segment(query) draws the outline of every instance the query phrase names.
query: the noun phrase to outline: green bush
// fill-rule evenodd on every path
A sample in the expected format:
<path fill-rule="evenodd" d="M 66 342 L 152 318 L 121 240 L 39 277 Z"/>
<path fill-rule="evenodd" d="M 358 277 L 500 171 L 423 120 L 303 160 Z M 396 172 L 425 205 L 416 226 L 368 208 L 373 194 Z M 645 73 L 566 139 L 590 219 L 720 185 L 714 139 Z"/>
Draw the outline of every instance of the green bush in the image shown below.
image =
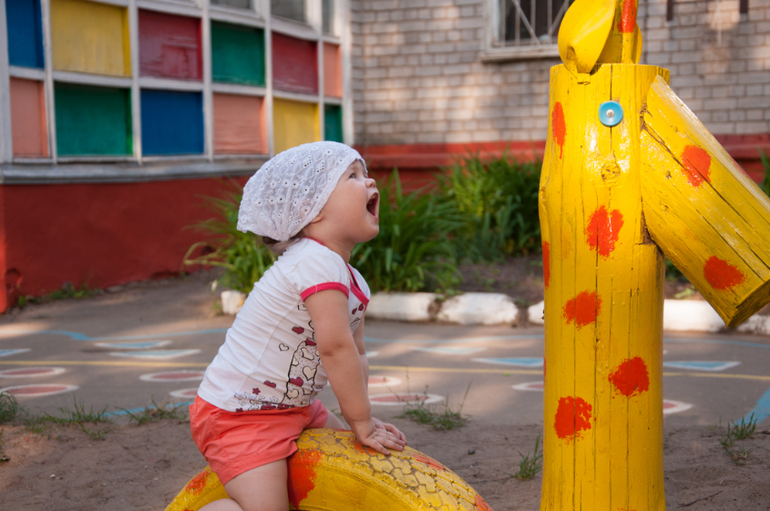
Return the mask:
<path fill-rule="evenodd" d="M 441 201 L 423 189 L 404 195 L 398 172 L 395 168 L 385 183 L 379 187 L 380 197 L 379 225 L 380 231 L 377 237 L 367 243 L 357 245 L 351 255 L 351 264 L 359 270 L 366 279 L 373 292 L 380 291 L 419 291 L 423 290 L 450 291 L 458 285 L 460 276 L 456 268 L 455 254 L 449 236 L 464 224 L 462 216 L 453 203 Z"/>
<path fill-rule="evenodd" d="M 195 243 L 190 248 L 184 258 L 184 265 L 204 265 L 221 267 L 226 270 L 216 283 L 247 294 L 275 260 L 276 256 L 260 242 L 260 237 L 249 232 L 245 233 L 237 230 L 238 212 L 243 190 L 241 186 L 233 181 L 229 190 L 224 193 L 222 197 L 203 197 L 205 207 L 216 214 L 216 218 L 211 218 L 190 227 L 211 237 L 207 240 Z M 197 252 L 200 256 L 190 257 Z"/>
<path fill-rule="evenodd" d="M 505 155 L 485 162 L 477 155 L 470 155 L 448 168 L 438 178 L 442 200 L 455 205 L 464 215 L 464 226 L 454 233 L 453 241 L 459 260 L 467 258 L 475 262 L 500 260 L 503 256 L 525 255 L 540 249 L 540 227 L 538 213 L 538 196 L 541 162 L 518 163 Z"/>

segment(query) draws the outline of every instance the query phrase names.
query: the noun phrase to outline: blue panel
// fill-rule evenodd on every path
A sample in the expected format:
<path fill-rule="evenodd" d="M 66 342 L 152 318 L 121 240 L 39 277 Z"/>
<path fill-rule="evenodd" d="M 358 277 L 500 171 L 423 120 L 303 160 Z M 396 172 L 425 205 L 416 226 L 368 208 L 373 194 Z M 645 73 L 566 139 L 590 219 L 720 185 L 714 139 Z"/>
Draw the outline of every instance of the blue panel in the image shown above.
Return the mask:
<path fill-rule="evenodd" d="M 7 27 L 10 65 L 38 68 L 44 68 L 42 25 L 40 0 L 5 0 L 6 7 Z"/>
<path fill-rule="evenodd" d="M 141 109 L 142 153 L 149 156 L 154 155 L 197 154 L 204 152 L 204 135 L 202 97 L 201 93 L 195 92 L 184 92 L 153 90 L 141 90 Z"/>

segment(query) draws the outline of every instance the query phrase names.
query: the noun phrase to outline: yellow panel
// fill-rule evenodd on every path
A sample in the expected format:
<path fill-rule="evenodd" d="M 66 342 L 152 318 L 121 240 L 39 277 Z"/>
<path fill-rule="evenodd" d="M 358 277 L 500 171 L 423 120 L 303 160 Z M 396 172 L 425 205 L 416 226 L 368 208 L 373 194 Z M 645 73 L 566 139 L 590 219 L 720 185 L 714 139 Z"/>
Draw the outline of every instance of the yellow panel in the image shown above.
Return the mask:
<path fill-rule="evenodd" d="M 57 70 L 81 72 L 107 75 L 130 76 L 130 50 L 128 32 L 127 8 L 79 0 L 51 0 L 51 28 L 53 67 Z"/>
<path fill-rule="evenodd" d="M 279 99 L 274 99 L 273 110 L 274 150 L 278 153 L 295 146 L 320 140 L 320 132 L 318 110 L 317 104 Z"/>

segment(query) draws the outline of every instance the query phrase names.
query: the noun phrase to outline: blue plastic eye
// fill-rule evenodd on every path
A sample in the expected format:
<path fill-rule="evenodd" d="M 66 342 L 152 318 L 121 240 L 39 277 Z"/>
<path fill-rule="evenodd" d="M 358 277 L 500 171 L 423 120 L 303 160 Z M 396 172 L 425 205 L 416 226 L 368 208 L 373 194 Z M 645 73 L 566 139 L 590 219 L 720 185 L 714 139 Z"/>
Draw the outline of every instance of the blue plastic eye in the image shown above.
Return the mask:
<path fill-rule="evenodd" d="M 608 101 L 601 104 L 599 108 L 599 117 L 603 125 L 610 127 L 615 126 L 620 123 L 623 118 L 623 110 L 620 104 L 615 101 Z"/>

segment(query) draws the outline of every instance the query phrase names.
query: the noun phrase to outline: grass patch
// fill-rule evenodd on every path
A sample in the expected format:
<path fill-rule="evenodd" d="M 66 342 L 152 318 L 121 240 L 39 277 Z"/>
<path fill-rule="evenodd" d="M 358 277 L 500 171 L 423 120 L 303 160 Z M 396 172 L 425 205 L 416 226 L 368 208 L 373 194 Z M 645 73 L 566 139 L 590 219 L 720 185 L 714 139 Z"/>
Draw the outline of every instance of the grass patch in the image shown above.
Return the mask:
<path fill-rule="evenodd" d="M 122 409 L 128 416 L 131 422 L 135 422 L 137 425 L 141 425 L 153 422 L 157 422 L 168 419 L 184 421 L 187 417 L 181 406 L 165 403 L 157 404 L 153 398 L 152 405 L 146 406 L 141 412 L 132 412 Z"/>
<path fill-rule="evenodd" d="M 737 464 L 741 464 L 746 461 L 751 449 L 735 447 L 735 443 L 738 441 L 752 438 L 756 429 L 757 421 L 752 413 L 747 423 L 744 418 L 739 422 L 728 423 L 726 434 L 720 438 L 719 442 L 726 454 Z"/>
<path fill-rule="evenodd" d="M 456 410 L 450 406 L 448 395 L 446 401 L 442 405 L 433 406 L 424 402 L 427 398 L 428 385 L 425 388 L 424 395 L 426 399 L 419 401 L 415 404 L 411 403 L 407 403 L 402 414 L 397 417 L 402 418 L 406 418 L 420 424 L 431 425 L 434 429 L 444 431 L 459 428 L 465 426 L 467 422 L 468 416 L 463 414 L 462 410 L 469 391 L 471 384 L 469 384 L 462 401 Z"/>
<path fill-rule="evenodd" d="M 46 414 L 42 417 L 42 421 L 51 423 L 64 425 L 73 424 L 78 424 L 82 426 L 85 423 L 104 423 L 111 422 L 106 411 L 107 407 L 99 411 L 94 411 L 91 406 L 87 412 L 82 401 L 78 404 L 77 399 L 73 397 L 74 409 L 59 407 L 57 408 L 62 416 L 58 416 Z"/>
<path fill-rule="evenodd" d="M 534 450 L 529 452 L 525 456 L 521 451 L 517 449 L 521 457 L 519 464 L 519 470 L 511 476 L 520 480 L 529 480 L 535 477 L 538 472 L 542 469 L 542 460 L 543 456 L 542 451 L 539 451 L 540 445 L 540 434 L 536 438 Z"/>
<path fill-rule="evenodd" d="M 11 423 L 24 413 L 24 409 L 18 402 L 13 394 L 6 392 L 2 392 L 0 395 L 0 424 Z"/>

